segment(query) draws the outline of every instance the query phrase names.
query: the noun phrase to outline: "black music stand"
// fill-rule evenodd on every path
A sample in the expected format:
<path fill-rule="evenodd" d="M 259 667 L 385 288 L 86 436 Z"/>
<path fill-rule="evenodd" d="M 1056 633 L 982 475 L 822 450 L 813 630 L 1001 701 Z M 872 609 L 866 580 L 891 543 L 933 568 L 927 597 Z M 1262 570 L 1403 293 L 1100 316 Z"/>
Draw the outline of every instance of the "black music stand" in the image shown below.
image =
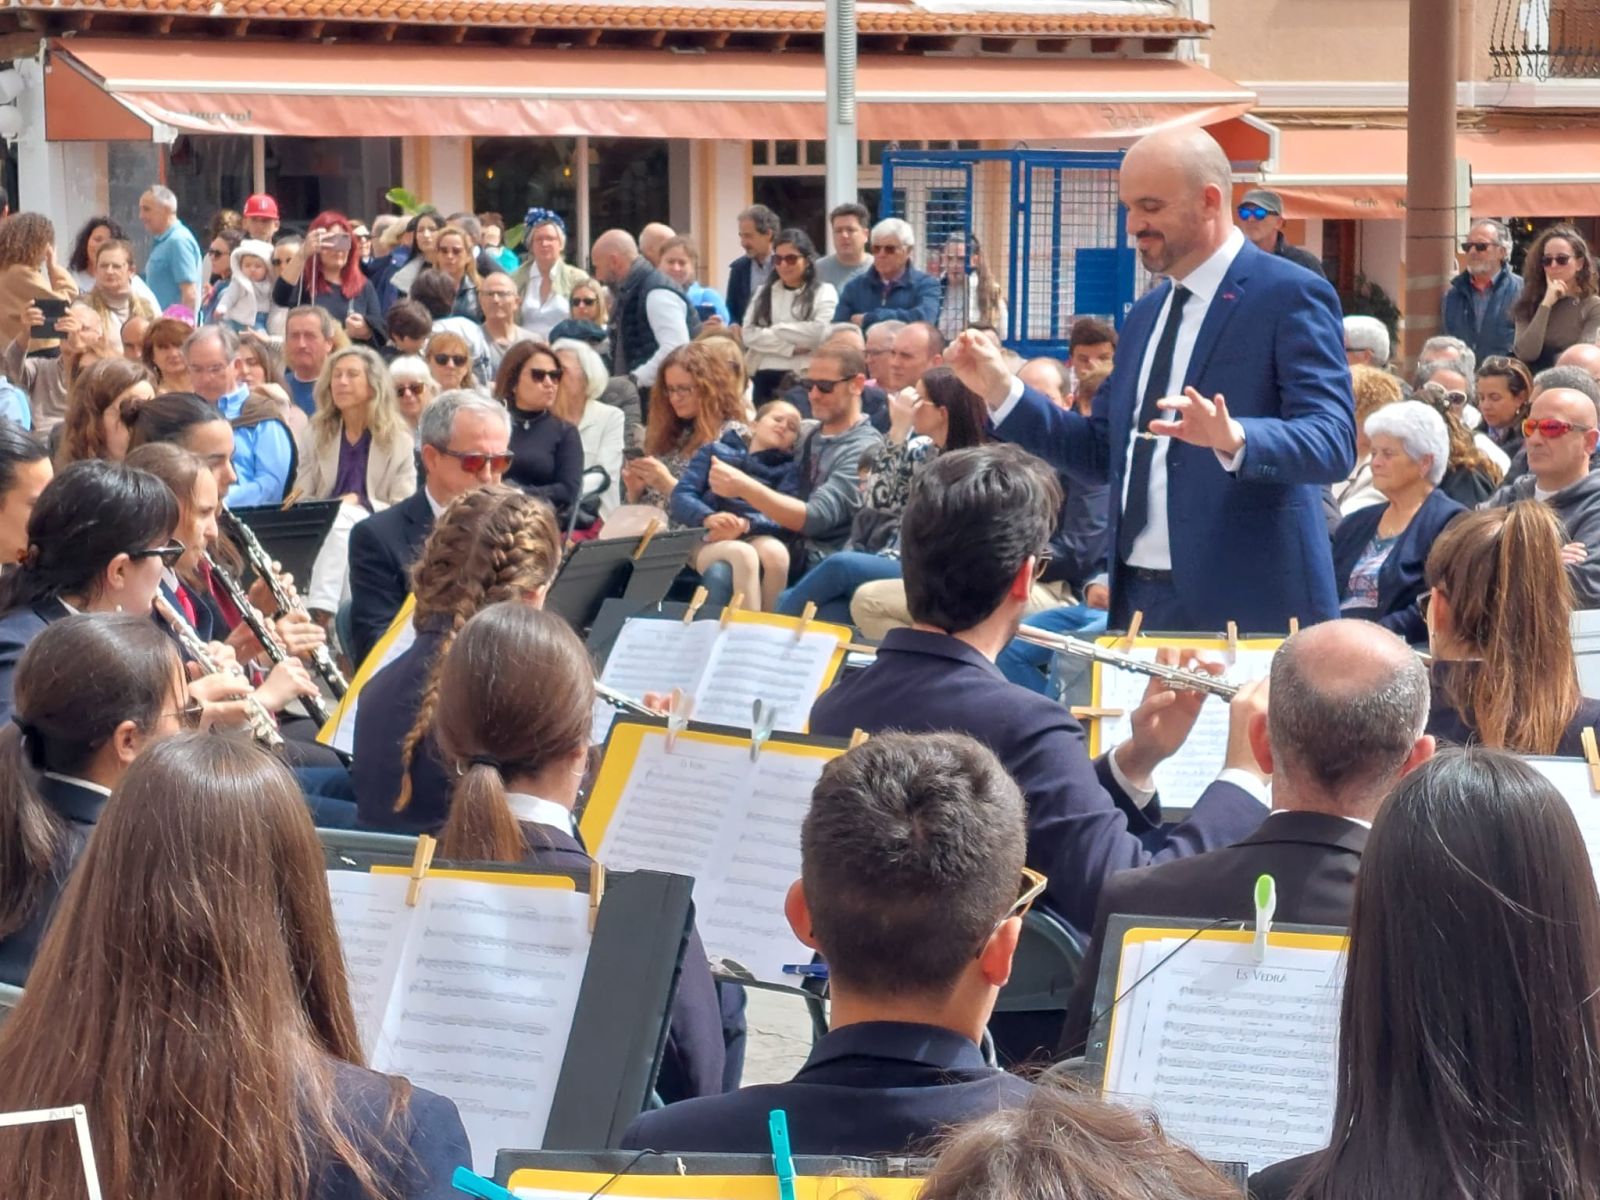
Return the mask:
<path fill-rule="evenodd" d="M 255 506 L 230 509 L 233 514 L 249 526 L 271 559 L 279 563 L 285 572 L 292 574 L 302 589 L 308 586 L 314 562 L 341 507 L 340 500 L 300 502 L 286 509 L 276 505 Z"/>

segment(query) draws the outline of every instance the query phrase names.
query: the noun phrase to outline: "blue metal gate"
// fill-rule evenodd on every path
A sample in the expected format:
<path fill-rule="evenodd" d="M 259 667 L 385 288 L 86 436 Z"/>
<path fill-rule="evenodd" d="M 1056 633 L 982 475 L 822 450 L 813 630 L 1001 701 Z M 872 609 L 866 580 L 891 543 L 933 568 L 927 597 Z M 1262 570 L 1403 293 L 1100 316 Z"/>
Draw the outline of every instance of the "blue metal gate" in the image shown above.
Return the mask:
<path fill-rule="evenodd" d="M 1065 358 L 1071 323 L 1080 316 L 1094 316 L 1120 326 L 1137 293 L 1141 280 L 1134 250 L 1127 244 L 1124 215 L 1116 187 L 1122 152 L 890 150 L 883 157 L 883 214 L 908 220 L 917 234 L 921 267 L 942 275 L 947 251 L 962 255 L 967 274 L 998 284 L 1000 306 L 983 304 L 1008 347 L 1026 356 L 1049 355 Z M 973 299 L 982 282 L 946 294 L 946 304 L 960 310 L 944 314 L 947 328 L 979 322 Z M 981 247 L 983 273 L 973 265 L 974 245 Z"/>

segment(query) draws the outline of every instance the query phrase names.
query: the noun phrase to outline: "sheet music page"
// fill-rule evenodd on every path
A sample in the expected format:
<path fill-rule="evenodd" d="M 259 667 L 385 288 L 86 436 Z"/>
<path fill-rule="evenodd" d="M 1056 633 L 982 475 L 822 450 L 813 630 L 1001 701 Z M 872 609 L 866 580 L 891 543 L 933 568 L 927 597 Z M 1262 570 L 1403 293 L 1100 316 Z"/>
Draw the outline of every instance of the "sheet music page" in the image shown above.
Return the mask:
<path fill-rule="evenodd" d="M 474 1169 L 489 1175 L 500 1146 L 541 1146 L 571 1030 L 590 945 L 586 892 L 432 876 L 425 882 L 396 988 L 396 998 L 372 1059 L 373 1068 L 402 1075 L 455 1101 L 474 1149 Z"/>
<path fill-rule="evenodd" d="M 356 717 L 362 692 L 358 691 L 350 700 L 336 729 L 329 745 L 344 754 L 353 754 Z M 414 644 L 416 635 L 414 625 L 408 621 L 396 635 L 393 641 L 385 650 L 381 661 L 375 666 L 374 673 L 396 660 Z"/>
<path fill-rule="evenodd" d="M 1146 1105 L 1157 1111 L 1167 1133 L 1213 1160 L 1248 1162 L 1251 1171 L 1327 1146 L 1336 1092 L 1338 1012 L 1343 978 L 1342 952 L 1270 945 L 1263 963 L 1255 962 L 1252 943 L 1172 938 L 1125 947 L 1119 989 L 1155 968 L 1122 1003 L 1109 1049 L 1105 1094 L 1115 1101 Z"/>
<path fill-rule="evenodd" d="M 407 879 L 386 875 L 374 875 L 364 871 L 330 870 L 326 874 L 334 916 L 344 956 L 349 985 L 363 1049 L 370 1061 L 389 1006 L 414 911 L 404 904 Z"/>
<path fill-rule="evenodd" d="M 832 660 L 839 650 L 839 640 L 831 634 L 808 632 L 797 638 L 793 629 L 733 621 L 706 667 L 695 709 L 695 719 L 747 729 L 752 725 L 752 705 L 757 699 L 776 705 L 778 711 L 776 729 L 785 732 L 804 732 L 812 706 L 829 675 Z"/>
<path fill-rule="evenodd" d="M 1207 696 L 1194 727 L 1180 751 L 1157 767 L 1154 776 L 1163 809 L 1190 809 L 1214 780 L 1225 762 L 1229 727 L 1229 706 L 1221 697 Z M 1094 667 L 1101 672 L 1100 707 L 1124 710 L 1121 717 L 1101 721 L 1099 745 L 1102 751 L 1119 744 L 1131 735 L 1133 710 L 1139 705 L 1151 677 L 1101 664 Z M 1273 650 L 1241 648 L 1237 653 L 1237 662 L 1225 670 L 1226 680 L 1241 684 L 1269 674 Z M 1139 647 L 1131 655 L 1147 663 L 1155 660 L 1156 648 Z M 1221 661 L 1222 653 L 1201 652 L 1207 661 Z"/>
<path fill-rule="evenodd" d="M 1600 879 L 1600 797 L 1593 789 L 1586 760 L 1537 756 L 1526 756 L 1525 761 L 1549 780 L 1569 803 L 1576 819 L 1598 879 Z"/>
<path fill-rule="evenodd" d="M 680 687 L 688 694 L 695 695 L 721 629 L 716 622 L 690 622 L 633 617 L 625 621 L 600 677 L 602 683 L 638 700 L 647 692 L 665 693 Z M 592 744 L 603 745 L 616 711 L 604 702 L 596 700 L 591 738 Z"/>

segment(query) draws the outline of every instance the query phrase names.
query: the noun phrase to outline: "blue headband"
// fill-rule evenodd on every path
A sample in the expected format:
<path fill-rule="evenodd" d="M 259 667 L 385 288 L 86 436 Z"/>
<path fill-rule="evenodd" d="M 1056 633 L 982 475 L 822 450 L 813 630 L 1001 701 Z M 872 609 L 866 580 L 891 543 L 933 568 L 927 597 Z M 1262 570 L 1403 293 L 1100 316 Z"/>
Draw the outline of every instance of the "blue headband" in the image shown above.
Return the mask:
<path fill-rule="evenodd" d="M 524 219 L 524 224 L 528 231 L 541 224 L 553 224 L 565 238 L 566 234 L 566 227 L 563 219 L 553 211 L 538 206 L 527 210 Z"/>

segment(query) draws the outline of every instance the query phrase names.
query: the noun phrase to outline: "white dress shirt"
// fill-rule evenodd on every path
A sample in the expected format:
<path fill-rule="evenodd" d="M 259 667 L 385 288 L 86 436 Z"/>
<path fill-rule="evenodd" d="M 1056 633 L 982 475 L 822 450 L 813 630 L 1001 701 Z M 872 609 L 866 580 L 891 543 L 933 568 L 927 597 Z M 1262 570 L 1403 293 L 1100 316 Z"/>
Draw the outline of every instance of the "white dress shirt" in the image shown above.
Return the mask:
<path fill-rule="evenodd" d="M 506 799 L 511 812 L 519 821 L 542 825 L 562 830 L 576 837 L 577 831 L 571 809 L 559 803 L 525 793 L 507 792 Z"/>

